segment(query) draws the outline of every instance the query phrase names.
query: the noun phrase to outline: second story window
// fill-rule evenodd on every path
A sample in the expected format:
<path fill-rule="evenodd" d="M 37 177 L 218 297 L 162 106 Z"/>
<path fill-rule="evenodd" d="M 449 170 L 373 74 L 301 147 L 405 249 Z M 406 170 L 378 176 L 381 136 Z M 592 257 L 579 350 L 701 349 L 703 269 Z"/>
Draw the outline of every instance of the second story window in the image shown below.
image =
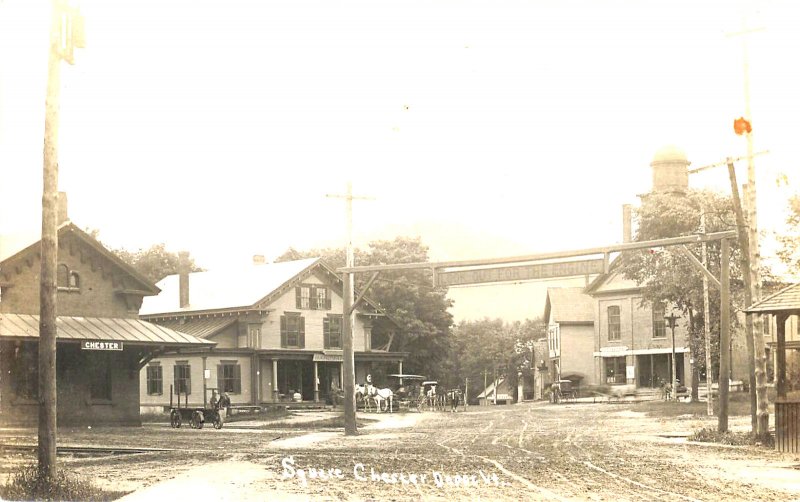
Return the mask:
<path fill-rule="evenodd" d="M 256 349 L 261 347 L 261 326 L 257 324 L 252 324 L 248 326 L 248 346 L 251 348 L 256 348 Z"/>
<path fill-rule="evenodd" d="M 620 306 L 610 306 L 607 308 L 608 324 L 608 340 L 621 340 L 620 310 Z"/>
<path fill-rule="evenodd" d="M 663 304 L 656 304 L 653 308 L 652 316 L 653 330 L 652 338 L 662 338 L 666 337 L 666 325 L 664 316 L 665 314 L 665 308 Z"/>
<path fill-rule="evenodd" d="M 286 348 L 305 348 L 305 325 L 304 318 L 298 313 L 287 313 L 281 317 L 281 347 Z"/>
<path fill-rule="evenodd" d="M 329 315 L 327 318 L 323 319 L 324 343 L 324 349 L 342 349 L 342 315 Z"/>
<path fill-rule="evenodd" d="M 320 285 L 301 285 L 296 287 L 296 308 L 307 310 L 331 310 L 331 301 L 329 291 L 327 287 Z"/>
<path fill-rule="evenodd" d="M 62 263 L 57 266 L 57 285 L 58 291 L 65 291 L 76 292 L 80 291 L 80 275 L 75 270 L 70 270 L 67 265 Z"/>

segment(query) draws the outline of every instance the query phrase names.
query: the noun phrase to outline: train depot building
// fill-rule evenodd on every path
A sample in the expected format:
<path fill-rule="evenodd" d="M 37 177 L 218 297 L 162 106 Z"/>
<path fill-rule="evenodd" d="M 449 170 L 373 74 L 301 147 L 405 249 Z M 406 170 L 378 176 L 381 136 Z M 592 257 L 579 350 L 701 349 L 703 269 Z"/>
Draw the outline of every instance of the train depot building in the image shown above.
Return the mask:
<path fill-rule="evenodd" d="M 263 257 L 255 256 L 252 264 L 232 269 L 189 273 L 185 269 L 158 282 L 162 294 L 145 298 L 141 318 L 164 327 L 213 341 L 216 345 L 213 350 L 201 349 L 160 356 L 148 362 L 140 376 L 142 410 L 157 412 L 169 405 L 171 396 L 180 395 L 181 402 L 196 406 L 208 401 L 212 390 L 226 393 L 235 407 L 259 407 L 284 402 L 301 402 L 309 406 L 332 401 L 343 387 L 342 279 L 319 258 L 265 264 Z M 384 375 L 403 372 L 402 364 L 408 353 L 391 350 L 399 326 L 387 316 L 376 303 L 365 297 L 357 305 L 353 327 L 353 343 L 356 381 L 363 382 L 369 373 L 378 387 L 388 385 Z"/>
<path fill-rule="evenodd" d="M 142 298 L 159 294 L 158 288 L 89 235 L 65 220 L 58 228 L 56 376 L 57 380 L 57 420 L 60 425 L 140 425 L 139 370 L 158 353 L 191 348 L 211 348 L 214 343 L 138 319 Z M 0 403 L 0 423 L 35 423 L 38 418 L 38 369 L 40 241 L 4 251 L 0 257 Z"/>

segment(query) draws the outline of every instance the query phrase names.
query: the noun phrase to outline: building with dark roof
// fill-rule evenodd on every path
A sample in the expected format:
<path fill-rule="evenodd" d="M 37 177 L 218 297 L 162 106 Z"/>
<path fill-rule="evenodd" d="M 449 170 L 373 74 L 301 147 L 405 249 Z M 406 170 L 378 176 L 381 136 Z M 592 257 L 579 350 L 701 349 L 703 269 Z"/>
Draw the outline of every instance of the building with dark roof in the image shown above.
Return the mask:
<path fill-rule="evenodd" d="M 59 424 L 109 424 L 140 425 L 139 390 L 139 370 L 156 355 L 166 351 L 212 347 L 214 342 L 138 319 L 143 298 L 158 295 L 158 288 L 89 235 L 70 222 L 63 222 L 58 228 L 57 309 L 56 334 L 57 396 L 57 419 Z M 36 421 L 38 416 L 38 369 L 40 244 L 36 241 L 3 250 L 0 260 L 0 371 L 4 377 L 0 381 L 0 421 L 7 423 Z"/>

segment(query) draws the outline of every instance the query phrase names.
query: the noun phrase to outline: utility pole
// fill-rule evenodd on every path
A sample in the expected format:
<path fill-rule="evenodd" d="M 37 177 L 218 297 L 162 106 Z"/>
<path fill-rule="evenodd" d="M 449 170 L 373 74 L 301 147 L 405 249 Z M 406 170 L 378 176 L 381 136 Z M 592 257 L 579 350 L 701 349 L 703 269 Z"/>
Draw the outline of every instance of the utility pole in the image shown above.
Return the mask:
<path fill-rule="evenodd" d="M 750 245 L 747 251 L 750 264 L 748 271 L 750 300 L 749 305 L 761 299 L 760 255 L 758 232 L 756 182 L 752 128 L 748 127 L 745 132 L 748 163 L 748 182 L 743 191 L 747 225 L 747 232 Z M 766 354 L 762 331 L 762 317 L 748 314 L 746 318 L 746 328 L 753 345 L 752 364 L 756 389 L 751 389 L 751 416 L 753 429 L 757 436 L 762 437 L 768 434 L 769 411 L 766 384 Z M 765 28 L 747 28 L 747 19 L 743 18 L 743 30 L 728 36 L 742 36 L 744 98 L 745 102 L 744 118 L 747 124 L 753 124 L 750 103 L 749 51 L 747 39 L 749 34 L 763 30 Z"/>
<path fill-rule="evenodd" d="M 342 324 L 343 348 L 343 376 L 345 435 L 357 435 L 355 392 L 355 375 L 353 337 L 353 329 L 355 322 L 355 312 L 353 308 L 354 294 L 354 272 L 343 273 L 344 290 L 343 295 L 343 320 Z M 345 198 L 346 206 L 346 268 L 354 267 L 354 253 L 352 239 L 352 203 L 353 199 L 370 200 L 366 197 L 354 197 L 352 191 L 352 183 L 348 181 L 347 186 L 347 193 L 343 195 L 326 195 L 330 198 Z"/>
<path fill-rule="evenodd" d="M 709 286 L 707 275 L 703 274 L 704 323 L 705 355 L 707 404 L 707 416 L 713 416 L 712 375 L 711 366 L 712 368 L 710 334 Z M 702 243 L 702 265 L 708 269 L 707 243 Z M 701 233 L 705 234 L 705 208 L 703 206 L 701 216 Z"/>
<path fill-rule="evenodd" d="M 730 278 L 730 256 L 729 243 L 727 239 L 721 239 L 720 285 L 720 363 L 719 386 L 719 403 L 718 432 L 728 432 L 728 409 L 729 401 L 728 396 L 730 373 L 730 298 L 729 290 Z"/>
<path fill-rule="evenodd" d="M 73 64 L 73 48 L 83 46 L 82 20 L 76 9 L 68 9 L 62 0 L 53 0 L 52 5 L 47 91 L 45 106 L 45 118 L 43 156 L 42 232 L 41 241 L 39 335 L 38 354 L 38 468 L 40 475 L 46 478 L 56 475 L 57 415 L 56 347 L 57 327 L 57 277 L 58 241 L 57 229 L 58 167 L 58 141 L 60 94 L 60 66 L 62 58 Z"/>

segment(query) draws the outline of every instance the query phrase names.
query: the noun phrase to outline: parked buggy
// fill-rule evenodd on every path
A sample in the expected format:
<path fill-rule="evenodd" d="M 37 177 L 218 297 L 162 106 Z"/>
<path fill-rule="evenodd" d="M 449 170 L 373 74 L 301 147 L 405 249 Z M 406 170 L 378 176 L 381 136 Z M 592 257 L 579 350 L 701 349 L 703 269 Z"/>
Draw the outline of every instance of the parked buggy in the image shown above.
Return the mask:
<path fill-rule="evenodd" d="M 177 407 L 172 406 L 172 387 L 171 389 L 170 404 L 171 408 L 170 415 L 170 424 L 172 428 L 180 428 L 184 422 L 189 423 L 190 427 L 194 429 L 202 429 L 206 422 L 212 422 L 214 429 L 221 429 L 223 425 L 224 421 L 220 411 L 219 403 L 215 403 L 215 405 L 206 407 L 188 407 L 188 394 L 184 394 L 185 398 L 184 406 L 181 407 L 180 393 L 177 393 Z"/>
<path fill-rule="evenodd" d="M 418 375 L 408 374 L 390 374 L 389 377 L 398 379 L 398 383 L 394 395 L 399 410 L 409 410 L 414 409 L 419 412 L 424 404 L 421 400 L 423 386 L 422 384 L 426 381 L 426 377 Z"/>
<path fill-rule="evenodd" d="M 573 381 L 563 379 L 552 384 L 551 389 L 550 399 L 552 403 L 575 401 L 577 398 L 577 390 L 573 385 Z"/>

